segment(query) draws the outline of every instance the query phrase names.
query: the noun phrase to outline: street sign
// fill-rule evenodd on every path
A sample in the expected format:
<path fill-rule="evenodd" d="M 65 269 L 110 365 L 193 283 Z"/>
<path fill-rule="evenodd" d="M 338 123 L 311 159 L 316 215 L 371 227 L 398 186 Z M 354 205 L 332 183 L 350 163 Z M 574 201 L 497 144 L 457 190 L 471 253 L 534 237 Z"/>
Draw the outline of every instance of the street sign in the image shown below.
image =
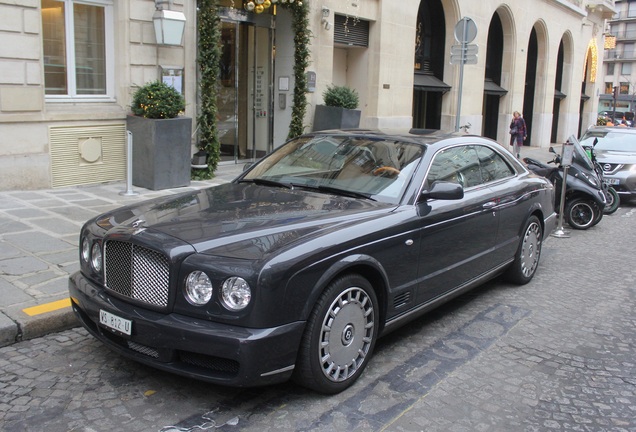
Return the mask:
<path fill-rule="evenodd" d="M 467 55 L 476 55 L 478 52 L 478 45 L 474 44 L 466 44 L 464 47 L 466 56 Z M 451 48 L 451 55 L 461 55 L 462 53 L 462 45 L 452 45 Z"/>
<path fill-rule="evenodd" d="M 458 42 L 466 44 L 472 42 L 475 38 L 477 34 L 477 27 L 475 22 L 471 18 L 465 17 L 458 21 L 454 29 L 454 34 L 455 38 Z"/>
<path fill-rule="evenodd" d="M 451 53 L 450 60 L 450 64 L 477 64 L 478 60 L 478 56 L 475 54 L 476 55 L 472 55 L 462 56 L 461 54 L 457 55 L 452 55 Z"/>

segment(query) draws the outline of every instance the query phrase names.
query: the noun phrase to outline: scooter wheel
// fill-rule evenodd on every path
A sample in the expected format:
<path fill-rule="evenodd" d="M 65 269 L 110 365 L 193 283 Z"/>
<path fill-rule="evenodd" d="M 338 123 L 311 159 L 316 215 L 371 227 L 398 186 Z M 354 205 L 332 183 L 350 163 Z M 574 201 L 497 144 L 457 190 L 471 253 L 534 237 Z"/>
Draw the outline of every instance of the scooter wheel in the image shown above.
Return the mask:
<path fill-rule="evenodd" d="M 616 190 L 612 187 L 608 187 L 605 191 L 605 195 L 607 203 L 602 212 L 607 215 L 614 213 L 619 208 L 620 202 L 620 198 Z"/>
<path fill-rule="evenodd" d="M 573 229 L 582 230 L 586 230 L 600 221 L 599 213 L 602 218 L 602 212 L 598 211 L 598 208 L 593 201 L 583 198 L 576 198 L 566 202 L 565 213 L 565 218 L 568 223 Z"/>

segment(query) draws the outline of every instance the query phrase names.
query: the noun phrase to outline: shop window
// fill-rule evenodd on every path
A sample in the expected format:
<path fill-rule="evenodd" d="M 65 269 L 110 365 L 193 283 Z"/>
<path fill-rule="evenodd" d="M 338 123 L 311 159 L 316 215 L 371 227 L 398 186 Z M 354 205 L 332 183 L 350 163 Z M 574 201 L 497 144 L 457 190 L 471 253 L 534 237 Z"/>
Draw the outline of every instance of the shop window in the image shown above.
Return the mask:
<path fill-rule="evenodd" d="M 45 92 L 48 97 L 94 98 L 107 96 L 109 92 L 109 67 L 112 60 L 108 53 L 112 43 L 109 24 L 112 20 L 112 0 L 41 0 L 43 53 L 45 85 Z"/>

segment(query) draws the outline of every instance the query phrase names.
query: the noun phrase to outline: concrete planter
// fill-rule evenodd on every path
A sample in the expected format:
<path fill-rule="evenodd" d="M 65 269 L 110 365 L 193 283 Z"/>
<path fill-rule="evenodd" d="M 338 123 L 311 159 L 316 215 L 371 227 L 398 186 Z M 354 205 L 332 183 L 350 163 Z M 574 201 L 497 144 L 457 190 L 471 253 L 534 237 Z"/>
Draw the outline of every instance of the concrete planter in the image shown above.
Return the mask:
<path fill-rule="evenodd" d="M 153 190 L 158 190 L 186 186 L 190 184 L 192 119 L 188 117 L 179 117 L 171 119 L 150 119 L 129 115 L 127 119 L 127 129 L 132 132 L 133 138 L 132 183 L 137 186 Z"/>
<path fill-rule="evenodd" d="M 313 131 L 327 130 L 332 129 L 349 129 L 358 128 L 360 123 L 361 111 L 323 105 L 317 105 L 315 111 Z"/>

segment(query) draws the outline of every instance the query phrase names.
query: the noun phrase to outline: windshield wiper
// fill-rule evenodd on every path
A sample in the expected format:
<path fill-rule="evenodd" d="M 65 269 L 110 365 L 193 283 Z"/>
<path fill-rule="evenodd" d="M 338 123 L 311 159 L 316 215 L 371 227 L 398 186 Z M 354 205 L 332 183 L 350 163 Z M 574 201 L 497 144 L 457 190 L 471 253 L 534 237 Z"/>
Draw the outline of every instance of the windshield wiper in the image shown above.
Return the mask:
<path fill-rule="evenodd" d="M 374 201 L 376 201 L 370 194 L 354 191 L 339 188 L 331 186 L 321 185 L 313 186 L 297 185 L 295 186 L 301 187 L 305 187 L 318 190 L 322 192 L 326 192 L 349 197 L 358 198 L 368 199 Z"/>
<path fill-rule="evenodd" d="M 255 178 L 253 179 L 243 179 L 239 180 L 239 183 L 248 182 L 263 186 L 267 186 L 280 187 L 288 189 L 293 189 L 293 185 L 273 180 L 260 178 Z"/>

